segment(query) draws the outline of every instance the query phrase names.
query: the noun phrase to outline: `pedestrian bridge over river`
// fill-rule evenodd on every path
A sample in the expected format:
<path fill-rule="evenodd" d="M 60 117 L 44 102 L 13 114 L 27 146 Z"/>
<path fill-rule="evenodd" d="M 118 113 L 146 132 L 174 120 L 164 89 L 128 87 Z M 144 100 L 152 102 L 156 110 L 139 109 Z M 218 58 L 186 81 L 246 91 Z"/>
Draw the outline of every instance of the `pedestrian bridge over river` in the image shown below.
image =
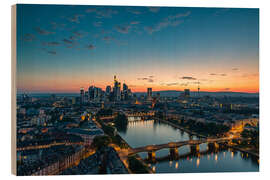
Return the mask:
<path fill-rule="evenodd" d="M 196 140 L 192 140 L 176 142 L 171 142 L 164 144 L 153 145 L 149 145 L 141 147 L 135 148 L 130 148 L 128 151 L 128 155 L 131 155 L 143 152 L 148 152 L 148 157 L 150 158 L 154 158 L 155 156 L 155 152 L 162 149 L 170 149 L 170 154 L 174 155 L 177 154 L 178 154 L 178 148 L 184 146 L 189 145 L 191 153 L 194 153 L 199 152 L 199 145 L 205 143 L 207 143 L 209 149 L 213 149 L 218 148 L 220 143 L 229 143 L 229 144 L 233 141 L 231 140 L 236 140 L 241 141 L 245 139 L 241 138 L 238 138 L 240 137 L 234 138 L 229 137 L 225 137 L 223 138 L 209 138 Z"/>

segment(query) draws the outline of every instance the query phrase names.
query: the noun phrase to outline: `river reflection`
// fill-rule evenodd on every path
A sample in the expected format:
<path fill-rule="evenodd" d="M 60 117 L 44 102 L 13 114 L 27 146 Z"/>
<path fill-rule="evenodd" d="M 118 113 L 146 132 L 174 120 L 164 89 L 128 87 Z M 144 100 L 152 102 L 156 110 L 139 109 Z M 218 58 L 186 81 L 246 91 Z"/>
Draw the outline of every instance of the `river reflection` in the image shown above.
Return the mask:
<path fill-rule="evenodd" d="M 196 153 L 191 153 L 190 146 L 183 146 L 178 148 L 178 153 L 175 155 L 170 155 L 170 149 L 162 149 L 155 152 L 155 159 L 148 159 L 148 155 L 146 151 L 138 154 L 147 162 L 154 172 L 159 173 L 177 173 L 181 172 L 185 173 L 198 172 L 238 172 L 259 171 L 259 166 L 257 158 L 245 153 L 244 153 L 223 147 L 213 150 L 208 150 L 208 145 L 205 143 L 200 145 L 200 150 Z M 133 148 L 147 145 L 168 143 L 169 142 L 184 141 L 192 139 L 199 139 L 195 136 L 191 136 L 187 133 L 171 126 L 154 120 L 149 120 L 145 121 L 133 121 L 128 123 L 127 130 L 124 132 L 119 132 L 122 138 L 126 140 Z"/>

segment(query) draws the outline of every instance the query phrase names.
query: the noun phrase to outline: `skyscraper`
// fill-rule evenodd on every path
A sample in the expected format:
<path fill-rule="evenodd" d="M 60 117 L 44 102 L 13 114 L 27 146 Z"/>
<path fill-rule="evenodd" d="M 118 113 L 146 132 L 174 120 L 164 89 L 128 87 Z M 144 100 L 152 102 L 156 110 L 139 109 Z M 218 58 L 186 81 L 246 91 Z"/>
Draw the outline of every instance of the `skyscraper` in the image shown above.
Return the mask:
<path fill-rule="evenodd" d="M 123 100 L 128 100 L 128 87 L 124 82 L 123 85 Z"/>
<path fill-rule="evenodd" d="M 147 100 L 152 100 L 152 88 L 147 88 Z"/>
<path fill-rule="evenodd" d="M 114 100 L 118 101 L 121 100 L 121 83 L 117 81 L 116 76 L 114 76 L 114 85 L 113 90 Z"/>
<path fill-rule="evenodd" d="M 111 91 L 111 86 L 108 85 L 106 88 L 106 94 L 107 96 L 110 95 Z"/>
<path fill-rule="evenodd" d="M 80 89 L 80 102 L 81 104 L 84 103 L 84 88 L 82 86 Z"/>
<path fill-rule="evenodd" d="M 185 97 L 189 97 L 190 95 L 190 89 L 184 89 L 184 95 Z"/>
<path fill-rule="evenodd" d="M 94 99 L 94 86 L 90 86 L 88 89 L 88 95 L 89 93 L 88 97 L 90 101 Z"/>

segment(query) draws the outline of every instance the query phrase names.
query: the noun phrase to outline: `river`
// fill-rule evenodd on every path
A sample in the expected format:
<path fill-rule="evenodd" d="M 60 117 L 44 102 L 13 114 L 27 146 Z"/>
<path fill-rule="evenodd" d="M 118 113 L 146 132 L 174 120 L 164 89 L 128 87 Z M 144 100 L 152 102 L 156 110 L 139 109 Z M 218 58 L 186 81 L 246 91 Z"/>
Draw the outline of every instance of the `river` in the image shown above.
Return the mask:
<path fill-rule="evenodd" d="M 146 162 L 151 167 L 154 172 L 159 173 L 181 173 L 216 172 L 259 172 L 259 165 L 256 157 L 249 154 L 238 151 L 228 148 L 223 148 L 217 151 L 213 152 L 207 151 L 207 144 L 200 144 L 200 151 L 199 155 L 187 155 L 190 151 L 190 146 L 185 146 L 178 148 L 178 153 L 181 158 L 170 158 L 169 154 L 169 149 L 163 149 L 156 152 L 156 162 L 147 161 L 147 153 L 138 153 Z M 126 128 L 119 131 L 120 136 L 133 148 L 149 145 L 168 143 L 168 142 L 185 141 L 191 139 L 199 139 L 195 136 L 191 136 L 187 133 L 181 130 L 175 128 L 170 125 L 154 120 L 138 121 L 130 116 L 129 122 Z"/>

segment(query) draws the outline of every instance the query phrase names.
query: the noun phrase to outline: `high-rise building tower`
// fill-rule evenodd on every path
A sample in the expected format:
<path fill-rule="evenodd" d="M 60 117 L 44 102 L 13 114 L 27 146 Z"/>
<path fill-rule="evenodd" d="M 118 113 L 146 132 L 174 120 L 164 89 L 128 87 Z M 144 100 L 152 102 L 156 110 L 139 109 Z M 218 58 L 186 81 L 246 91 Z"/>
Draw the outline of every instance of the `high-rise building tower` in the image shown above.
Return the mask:
<path fill-rule="evenodd" d="M 152 100 L 152 88 L 147 88 L 147 100 Z"/>
<path fill-rule="evenodd" d="M 128 100 L 128 87 L 124 82 L 123 85 L 123 100 Z"/>
<path fill-rule="evenodd" d="M 200 97 L 200 82 L 198 80 L 198 97 Z"/>
<path fill-rule="evenodd" d="M 82 86 L 80 89 L 80 102 L 81 104 L 84 103 L 84 97 L 85 93 L 84 92 L 84 88 Z"/>
<path fill-rule="evenodd" d="M 116 76 L 114 76 L 114 85 L 113 90 L 114 100 L 118 101 L 121 100 L 121 83 L 117 81 Z"/>
<path fill-rule="evenodd" d="M 110 95 L 111 91 L 111 86 L 108 85 L 106 88 L 106 95 Z"/>
<path fill-rule="evenodd" d="M 88 92 L 89 96 L 88 94 L 89 101 L 93 100 L 94 98 L 94 89 L 95 87 L 94 86 L 90 86 L 88 89 Z"/>
<path fill-rule="evenodd" d="M 184 95 L 185 97 L 189 97 L 190 95 L 190 89 L 184 89 Z"/>

